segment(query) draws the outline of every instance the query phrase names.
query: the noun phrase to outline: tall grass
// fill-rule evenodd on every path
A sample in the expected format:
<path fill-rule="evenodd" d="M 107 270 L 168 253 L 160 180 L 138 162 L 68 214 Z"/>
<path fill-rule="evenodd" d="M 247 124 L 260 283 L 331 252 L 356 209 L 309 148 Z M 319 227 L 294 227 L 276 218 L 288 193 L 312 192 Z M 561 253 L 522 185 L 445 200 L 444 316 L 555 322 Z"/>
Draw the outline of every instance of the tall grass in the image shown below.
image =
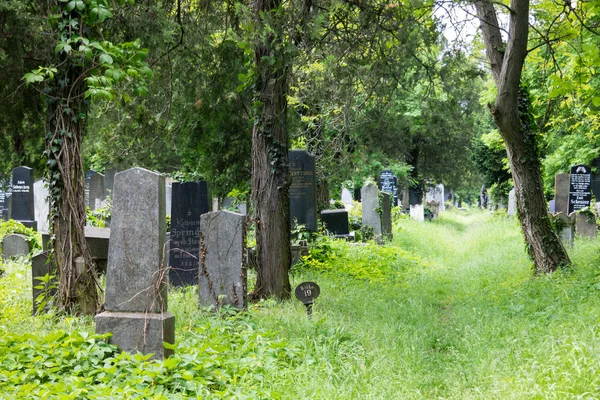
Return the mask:
<path fill-rule="evenodd" d="M 225 376 L 222 386 L 209 386 L 209 396 L 231 398 L 398 399 L 457 399 L 600 398 L 600 292 L 598 240 L 578 239 L 570 254 L 574 262 L 573 269 L 535 278 L 516 220 L 475 212 L 449 212 L 430 224 L 401 219 L 397 224 L 393 241 L 384 246 L 351 244 L 344 242 L 327 243 L 321 251 L 293 273 L 293 285 L 312 279 L 321 285 L 321 295 L 316 301 L 313 318 L 309 319 L 300 301 L 263 301 L 251 306 L 247 313 L 235 315 L 227 309 L 216 315 L 198 309 L 195 289 L 171 290 L 169 304 L 177 319 L 178 356 L 193 354 L 201 358 L 203 344 L 211 348 L 203 362 L 213 366 L 209 376 Z M 61 319 L 51 320 L 29 317 L 28 295 L 24 264 L 14 263 L 7 266 L 7 274 L 0 279 L 0 327 L 10 333 L 33 331 L 43 333 L 56 329 L 93 331 L 91 320 Z"/>

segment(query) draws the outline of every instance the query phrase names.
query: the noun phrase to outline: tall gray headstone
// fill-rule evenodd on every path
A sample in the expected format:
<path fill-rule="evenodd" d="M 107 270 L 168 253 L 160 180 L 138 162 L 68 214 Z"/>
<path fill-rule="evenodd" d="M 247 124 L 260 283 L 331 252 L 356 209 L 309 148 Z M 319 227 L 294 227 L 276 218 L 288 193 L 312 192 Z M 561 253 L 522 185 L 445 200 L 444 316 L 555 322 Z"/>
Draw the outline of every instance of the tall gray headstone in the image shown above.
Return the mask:
<path fill-rule="evenodd" d="M 507 216 L 512 216 L 516 215 L 516 195 L 515 188 L 512 188 L 509 192 L 508 197 L 508 201 Z"/>
<path fill-rule="evenodd" d="M 11 201 L 10 212 L 10 218 L 21 223 L 27 227 L 37 229 L 37 224 L 35 220 L 34 205 L 33 170 L 28 167 L 22 166 L 14 169 L 12 173 L 11 192 L 10 203 Z"/>
<path fill-rule="evenodd" d="M 341 198 L 342 203 L 344 203 L 346 209 L 348 209 L 352 207 L 353 203 L 352 192 L 348 189 L 344 187 L 342 187 Z"/>
<path fill-rule="evenodd" d="M 112 199 L 112 194 L 114 187 L 114 178 L 117 171 L 115 168 L 107 168 L 105 169 L 104 180 L 104 196 L 107 197 L 111 197 Z"/>
<path fill-rule="evenodd" d="M 315 157 L 311 154 L 304 150 L 293 150 L 289 152 L 289 159 L 291 182 L 289 190 L 290 200 L 290 219 L 293 228 L 296 223 L 305 226 L 307 230 L 313 232 L 317 230 L 316 184 Z"/>
<path fill-rule="evenodd" d="M 37 223 L 38 230 L 41 232 L 49 232 L 49 222 L 48 218 L 49 214 L 49 192 L 44 181 L 43 180 L 39 180 L 34 183 L 34 209 L 35 219 Z"/>
<path fill-rule="evenodd" d="M 172 184 L 168 184 L 170 185 L 166 185 L 166 215 L 171 215 L 172 211 Z"/>
<path fill-rule="evenodd" d="M 134 168 L 115 174 L 112 215 L 106 282 L 105 307 L 106 311 L 96 316 L 96 333 L 113 332 L 110 342 L 129 352 L 153 353 L 155 358 L 164 358 L 173 351 L 163 347 L 163 342 L 174 343 L 175 329 L 174 316 L 167 311 L 167 271 L 164 254 L 166 222 L 165 209 L 165 185 L 163 176 L 141 168 Z"/>
<path fill-rule="evenodd" d="M 206 213 L 201 216 L 200 229 L 200 236 L 201 256 L 199 262 L 198 292 L 200 306 L 220 307 L 224 305 L 230 305 L 240 309 L 245 308 L 247 303 L 246 251 L 244 247 L 245 239 L 245 216 L 225 210 Z"/>
<path fill-rule="evenodd" d="M 570 174 L 566 173 L 560 173 L 555 176 L 555 194 L 554 198 L 555 202 L 555 214 L 562 213 L 566 215 L 568 211 L 569 199 Z"/>
<path fill-rule="evenodd" d="M 372 227 L 376 240 L 381 240 L 382 230 L 381 216 L 378 211 L 379 207 L 379 191 L 377 186 L 373 183 L 369 182 L 361 189 L 362 207 L 362 225 Z"/>

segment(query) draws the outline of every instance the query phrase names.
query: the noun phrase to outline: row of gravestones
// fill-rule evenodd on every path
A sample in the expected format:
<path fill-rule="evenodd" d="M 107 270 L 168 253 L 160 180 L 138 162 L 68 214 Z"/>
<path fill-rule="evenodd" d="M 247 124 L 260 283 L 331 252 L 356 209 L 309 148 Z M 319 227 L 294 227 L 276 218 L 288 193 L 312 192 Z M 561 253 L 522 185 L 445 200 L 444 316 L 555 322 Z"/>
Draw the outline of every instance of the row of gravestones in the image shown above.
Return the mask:
<path fill-rule="evenodd" d="M 123 350 L 132 352 L 153 353 L 155 358 L 167 357 L 172 351 L 163 346 L 164 342 L 173 344 L 175 333 L 174 316 L 168 312 L 167 283 L 170 279 L 173 284 L 198 284 L 199 305 L 214 307 L 229 305 L 239 308 L 245 308 L 247 299 L 245 238 L 246 232 L 246 219 L 244 215 L 223 210 L 215 212 L 208 211 L 208 189 L 205 182 L 174 184 L 173 189 L 176 193 L 189 197 L 189 201 L 180 203 L 180 209 L 189 208 L 197 215 L 194 219 L 184 212 L 179 225 L 170 235 L 178 237 L 171 243 L 170 250 L 166 242 L 166 192 L 165 178 L 161 175 L 138 167 L 115 174 L 110 239 L 105 241 L 108 248 L 92 250 L 107 253 L 105 311 L 96 316 L 96 332 L 101 333 L 112 332 L 111 341 Z M 35 278 L 52 272 L 52 266 L 47 264 L 47 256 L 43 253 L 33 257 L 32 272 L 35 287 L 39 285 Z M 187 249 L 198 248 L 196 255 L 177 247 L 179 245 Z M 198 203 L 191 198 L 198 194 L 202 199 Z M 34 289 L 34 300 L 40 293 L 40 289 Z M 199 222 L 191 224 L 185 222 L 193 219 Z M 167 250 L 170 256 L 167 268 Z M 198 241 L 187 241 L 195 237 Z M 173 257 L 177 254 L 186 257 Z"/>
<path fill-rule="evenodd" d="M 562 225 L 561 238 L 565 245 L 572 247 L 575 234 L 585 237 L 593 238 L 597 237 L 597 225 L 595 219 L 592 215 L 580 211 L 591 206 L 592 194 L 596 199 L 600 199 L 600 175 L 592 174 L 590 167 L 583 165 L 575 165 L 570 168 L 570 173 L 560 173 L 555 176 L 555 196 L 548 204 L 550 214 L 559 219 Z M 516 214 L 517 204 L 515 187 L 509 193 L 507 215 L 512 216 Z M 596 209 L 600 203 L 596 202 Z"/>

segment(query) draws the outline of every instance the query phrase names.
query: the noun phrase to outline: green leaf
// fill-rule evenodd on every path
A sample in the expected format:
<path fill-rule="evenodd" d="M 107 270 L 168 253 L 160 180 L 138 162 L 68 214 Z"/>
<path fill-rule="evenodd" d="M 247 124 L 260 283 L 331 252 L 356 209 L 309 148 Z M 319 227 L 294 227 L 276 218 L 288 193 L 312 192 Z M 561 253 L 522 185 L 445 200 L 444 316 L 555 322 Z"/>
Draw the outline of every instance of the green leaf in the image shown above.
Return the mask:
<path fill-rule="evenodd" d="M 600 97 L 596 96 L 592 98 L 592 102 L 595 107 L 599 107 L 600 105 Z"/>
<path fill-rule="evenodd" d="M 105 54 L 100 55 L 99 60 L 101 64 L 110 65 L 114 64 L 113 63 L 113 60 L 111 56 L 110 55 L 105 53 Z"/>

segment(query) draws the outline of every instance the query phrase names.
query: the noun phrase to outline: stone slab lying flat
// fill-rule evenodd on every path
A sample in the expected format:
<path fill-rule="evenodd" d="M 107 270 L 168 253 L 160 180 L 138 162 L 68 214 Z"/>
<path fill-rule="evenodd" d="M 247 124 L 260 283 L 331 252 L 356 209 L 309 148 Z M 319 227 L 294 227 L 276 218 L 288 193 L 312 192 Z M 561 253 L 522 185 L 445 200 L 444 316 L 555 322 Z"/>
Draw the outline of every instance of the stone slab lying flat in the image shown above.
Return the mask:
<path fill-rule="evenodd" d="M 175 339 L 175 317 L 170 312 L 165 312 L 161 314 L 155 313 L 131 313 L 111 312 L 107 311 L 96 316 L 96 333 L 101 334 L 111 332 L 113 336 L 107 341 L 117 346 L 122 350 L 132 353 L 140 352 L 144 354 L 153 353 L 153 359 L 163 359 L 174 353 L 172 350 L 164 348 L 163 341 L 174 345 Z"/>

